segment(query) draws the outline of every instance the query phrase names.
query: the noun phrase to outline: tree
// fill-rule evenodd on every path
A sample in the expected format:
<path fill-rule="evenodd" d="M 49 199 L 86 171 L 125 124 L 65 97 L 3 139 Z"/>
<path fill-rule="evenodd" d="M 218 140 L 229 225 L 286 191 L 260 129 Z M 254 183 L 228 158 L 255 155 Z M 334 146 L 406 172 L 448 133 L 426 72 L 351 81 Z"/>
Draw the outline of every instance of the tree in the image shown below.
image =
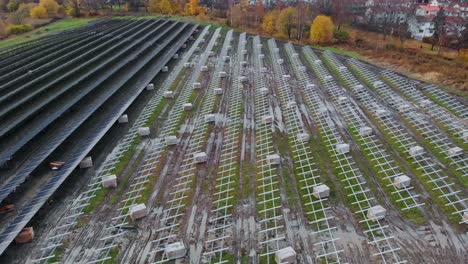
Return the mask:
<path fill-rule="evenodd" d="M 31 18 L 47 18 L 47 9 L 40 5 L 31 9 L 30 14 Z"/>
<path fill-rule="evenodd" d="M 10 0 L 7 5 L 7 7 L 8 11 L 13 12 L 17 10 L 19 6 L 20 2 L 19 0 Z"/>
<path fill-rule="evenodd" d="M 57 13 L 59 7 L 58 3 L 54 0 L 40 0 L 39 5 L 43 7 L 46 11 L 48 13 Z"/>
<path fill-rule="evenodd" d="M 318 7 L 320 14 L 327 16 L 331 16 L 332 14 L 333 6 L 333 2 L 329 0 L 317 0 L 318 6 Z"/>
<path fill-rule="evenodd" d="M 257 28 L 260 24 L 260 21 L 261 19 L 264 15 L 264 9 L 263 2 L 261 1 L 257 1 L 255 7 L 255 25 Z"/>
<path fill-rule="evenodd" d="M 275 23 L 277 16 L 278 12 L 276 10 L 274 11 L 268 12 L 263 18 L 262 26 L 262 30 L 269 34 L 273 34 L 275 31 Z"/>
<path fill-rule="evenodd" d="M 170 0 L 150 0 L 148 6 L 149 11 L 154 13 L 158 13 L 166 15 L 171 15 L 173 14 L 173 10 L 170 2 L 168 1 Z"/>
<path fill-rule="evenodd" d="M 79 17 L 81 15 L 80 12 L 79 0 L 67 0 L 65 3 L 65 10 L 67 15 L 75 17 Z"/>
<path fill-rule="evenodd" d="M 446 17 L 445 12 L 443 8 L 441 8 L 437 13 L 432 22 L 433 22 L 434 26 L 434 32 L 433 34 L 431 50 L 433 50 L 435 45 L 440 42 L 440 39 L 443 34 L 445 25 L 445 19 Z"/>
<path fill-rule="evenodd" d="M 18 8 L 17 11 L 19 13 L 25 16 L 30 16 L 30 12 L 32 8 L 33 8 L 38 5 L 34 3 L 30 3 L 24 4 L 26 3 L 21 3 Z"/>
<path fill-rule="evenodd" d="M 191 0 L 186 4 L 185 9 L 185 15 L 189 15 L 192 16 L 198 15 L 200 10 L 199 1 L 197 0 Z"/>
<path fill-rule="evenodd" d="M 310 31 L 310 40 L 312 43 L 316 43 L 321 44 L 330 43 L 333 39 L 334 24 L 333 23 L 330 17 L 321 15 L 316 17 L 313 22 Z"/>
<path fill-rule="evenodd" d="M 282 10 L 279 16 L 278 23 L 278 32 L 283 36 L 287 36 L 289 40 L 290 38 L 291 40 L 292 32 L 293 28 L 296 23 L 297 16 L 296 9 L 293 7 L 289 7 L 287 8 Z"/>

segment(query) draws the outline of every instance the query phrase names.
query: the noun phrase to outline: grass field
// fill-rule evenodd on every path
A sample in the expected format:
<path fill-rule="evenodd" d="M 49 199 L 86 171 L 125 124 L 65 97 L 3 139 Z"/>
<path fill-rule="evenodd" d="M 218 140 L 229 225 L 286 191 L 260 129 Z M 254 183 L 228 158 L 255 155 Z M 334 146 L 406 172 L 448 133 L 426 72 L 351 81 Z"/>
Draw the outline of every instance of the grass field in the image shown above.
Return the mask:
<path fill-rule="evenodd" d="M 24 42 L 32 40 L 51 34 L 57 33 L 62 31 L 71 29 L 76 28 L 96 19 L 97 18 L 66 18 L 50 24 L 46 26 L 38 28 L 30 32 L 17 36 L 13 36 L 0 42 L 0 48 L 6 47 L 19 44 Z"/>

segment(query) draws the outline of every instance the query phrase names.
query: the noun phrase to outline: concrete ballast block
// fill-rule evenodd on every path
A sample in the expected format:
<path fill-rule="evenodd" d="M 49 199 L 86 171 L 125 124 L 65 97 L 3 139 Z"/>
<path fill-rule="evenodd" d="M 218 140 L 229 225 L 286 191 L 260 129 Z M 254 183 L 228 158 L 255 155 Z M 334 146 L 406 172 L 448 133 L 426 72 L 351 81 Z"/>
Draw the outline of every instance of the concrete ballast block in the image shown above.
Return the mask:
<path fill-rule="evenodd" d="M 207 162 L 207 156 L 205 152 L 201 152 L 193 154 L 194 162 L 198 164 L 199 163 L 203 163 Z"/>
<path fill-rule="evenodd" d="M 268 88 L 262 87 L 264 88 L 260 88 L 260 91 L 263 96 L 264 94 L 264 96 L 269 94 L 269 92 Z"/>
<path fill-rule="evenodd" d="M 298 141 L 306 143 L 307 142 L 310 140 L 310 135 L 307 133 L 301 133 L 297 134 L 297 137 L 296 137 Z"/>
<path fill-rule="evenodd" d="M 147 209 L 145 204 L 137 204 L 129 208 L 129 213 L 130 217 L 132 220 L 133 221 L 140 219 L 144 217 L 148 214 Z"/>
<path fill-rule="evenodd" d="M 284 60 L 282 59 L 278 59 L 277 62 L 278 64 L 282 65 L 284 62 Z"/>
<path fill-rule="evenodd" d="M 217 95 L 222 95 L 223 94 L 223 90 L 220 88 L 215 88 L 214 90 L 214 94 Z"/>
<path fill-rule="evenodd" d="M 195 82 L 193 85 L 193 89 L 201 89 L 201 83 L 199 82 Z"/>
<path fill-rule="evenodd" d="M 373 130 L 371 129 L 373 128 L 367 127 L 361 127 L 359 130 L 359 135 L 362 136 L 368 136 L 372 135 Z"/>
<path fill-rule="evenodd" d="M 112 188 L 116 188 L 117 186 L 117 179 L 116 175 L 105 175 L 107 176 L 103 176 L 102 179 L 101 183 L 103 187 L 104 188 L 108 188 L 106 189 Z"/>
<path fill-rule="evenodd" d="M 273 122 L 273 116 L 269 115 L 265 116 L 263 116 L 262 119 L 262 123 L 265 124 L 269 124 Z"/>
<path fill-rule="evenodd" d="M 228 74 L 224 71 L 220 71 L 219 73 L 219 77 L 221 78 L 225 78 L 227 75 Z"/>
<path fill-rule="evenodd" d="M 422 155 L 424 153 L 424 149 L 422 147 L 418 146 L 414 146 L 409 149 L 409 154 L 414 157 Z"/>
<path fill-rule="evenodd" d="M 319 184 L 321 185 L 314 186 L 313 189 L 313 195 L 318 199 L 323 199 L 329 197 L 330 193 L 330 189 L 327 185 L 323 184 Z"/>
<path fill-rule="evenodd" d="M 297 105 L 298 104 L 294 101 L 289 101 L 287 104 L 287 108 L 292 109 L 290 108 L 295 108 Z"/>
<path fill-rule="evenodd" d="M 384 219 L 386 215 L 386 209 L 379 205 L 378 205 L 368 209 L 367 214 L 367 218 L 373 221 L 378 221 Z"/>
<path fill-rule="evenodd" d="M 80 162 L 79 167 L 79 168 L 83 169 L 85 168 L 89 168 L 93 166 L 93 162 L 92 157 L 89 156 L 87 157 Z"/>
<path fill-rule="evenodd" d="M 348 144 L 343 143 L 339 144 L 336 144 L 336 150 L 338 154 L 346 154 L 350 152 L 350 145 Z"/>
<path fill-rule="evenodd" d="M 140 127 L 138 130 L 138 134 L 142 137 L 149 136 L 150 134 L 150 128 L 148 127 Z"/>
<path fill-rule="evenodd" d="M 463 155 L 463 149 L 459 147 L 453 147 L 448 150 L 448 153 L 447 155 L 450 159 L 451 158 L 457 157 Z"/>
<path fill-rule="evenodd" d="M 168 72 L 169 68 L 168 66 L 164 66 L 162 69 L 162 72 Z"/>
<path fill-rule="evenodd" d="M 192 103 L 185 103 L 183 106 L 184 111 L 190 111 L 194 108 L 193 107 Z"/>
<path fill-rule="evenodd" d="M 286 247 L 275 252 L 275 259 L 276 263 L 281 264 L 293 264 L 297 263 L 297 260 L 296 253 L 292 247 Z"/>
<path fill-rule="evenodd" d="M 118 123 L 128 123 L 129 119 L 127 114 L 123 114 L 125 115 L 120 116 L 118 120 Z"/>
<path fill-rule="evenodd" d="M 187 251 L 187 250 L 185 246 L 182 242 L 177 242 L 169 244 L 165 247 L 165 253 L 168 259 L 171 260 L 182 258 L 186 255 Z"/>
<path fill-rule="evenodd" d="M 403 174 L 394 178 L 394 184 L 397 188 L 402 189 L 409 187 L 411 184 L 411 178 L 410 178 L 406 175 Z"/>
<path fill-rule="evenodd" d="M 267 156 L 267 160 L 270 165 L 279 165 L 281 162 L 281 157 L 277 154 L 272 154 Z"/>
<path fill-rule="evenodd" d="M 207 72 L 208 70 L 208 66 L 201 66 L 201 71 L 203 72 Z"/>
<path fill-rule="evenodd" d="M 174 98 L 174 94 L 173 91 L 165 91 L 163 97 L 164 95 L 164 98 L 168 99 L 172 99 Z"/>
<path fill-rule="evenodd" d="M 178 144 L 178 140 L 176 136 L 166 136 L 165 138 L 165 142 L 167 146 L 177 145 Z"/>
<path fill-rule="evenodd" d="M 146 90 L 154 90 L 154 84 L 151 83 L 147 85 Z"/>
<path fill-rule="evenodd" d="M 205 122 L 206 123 L 211 123 L 216 121 L 216 117 L 215 114 L 207 114 L 207 116 L 206 114 L 204 118 Z"/>

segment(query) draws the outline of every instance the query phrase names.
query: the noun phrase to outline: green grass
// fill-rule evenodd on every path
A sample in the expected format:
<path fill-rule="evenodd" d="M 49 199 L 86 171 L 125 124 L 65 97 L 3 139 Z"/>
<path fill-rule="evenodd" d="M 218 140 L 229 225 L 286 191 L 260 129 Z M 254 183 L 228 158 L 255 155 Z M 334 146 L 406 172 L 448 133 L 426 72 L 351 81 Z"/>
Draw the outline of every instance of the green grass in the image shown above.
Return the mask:
<path fill-rule="evenodd" d="M 460 220 L 460 216 L 457 214 L 451 214 L 455 212 L 453 206 L 446 206 L 447 201 L 443 197 L 439 197 L 444 194 L 441 190 L 437 189 L 437 185 L 429 181 L 431 179 L 424 175 L 423 171 L 421 171 L 417 165 L 413 163 L 413 159 L 408 157 L 405 151 L 407 151 L 402 148 L 401 144 L 397 142 L 401 138 L 393 137 L 387 131 L 384 127 L 374 120 L 373 119 L 372 115 L 369 115 L 374 124 L 375 124 L 382 133 L 387 140 L 391 147 L 399 152 L 404 162 L 411 171 L 420 181 L 430 195 L 433 201 L 437 204 L 439 208 L 447 217 L 450 222 L 454 224 L 458 224 Z M 378 93 L 379 91 L 374 87 L 372 83 L 363 76 L 359 71 L 360 70 L 351 66 L 351 70 L 357 77 L 369 87 Z M 450 182 L 449 178 L 445 179 Z"/>
<path fill-rule="evenodd" d="M 9 38 L 0 42 L 0 48 L 2 48 L 15 45 L 36 39 L 47 35 L 61 32 L 67 30 L 76 28 L 95 20 L 95 18 L 66 18 L 50 24 L 46 26 L 36 29 L 30 32 Z"/>
<path fill-rule="evenodd" d="M 321 50 L 333 52 L 333 53 L 337 54 L 354 58 L 361 60 L 365 60 L 364 59 L 361 55 L 356 52 L 342 49 L 335 47 L 330 46 L 326 46 L 310 45 L 312 48 Z"/>
<path fill-rule="evenodd" d="M 131 167 L 120 182 L 117 188 L 109 200 L 109 204 L 112 205 L 116 203 L 120 195 L 127 184 L 128 181 L 135 171 L 138 165 L 144 156 L 144 151 L 140 151 L 140 152 L 134 163 L 133 163 Z"/>
<path fill-rule="evenodd" d="M 114 247 L 110 250 L 109 255 L 110 258 L 104 261 L 103 264 L 111 264 L 118 263 L 117 259 L 119 252 L 118 247 Z"/>

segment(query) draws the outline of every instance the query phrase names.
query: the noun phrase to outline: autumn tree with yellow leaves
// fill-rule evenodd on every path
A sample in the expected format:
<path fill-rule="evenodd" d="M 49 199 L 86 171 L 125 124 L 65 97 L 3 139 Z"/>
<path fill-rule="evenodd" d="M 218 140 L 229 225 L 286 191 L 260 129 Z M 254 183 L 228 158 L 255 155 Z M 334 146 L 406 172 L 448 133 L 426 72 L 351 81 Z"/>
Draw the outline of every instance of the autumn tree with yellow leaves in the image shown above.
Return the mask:
<path fill-rule="evenodd" d="M 314 20 L 310 29 L 310 41 L 313 43 L 319 44 L 323 44 L 330 43 L 333 39 L 334 25 L 330 17 L 322 15 L 318 15 Z"/>

